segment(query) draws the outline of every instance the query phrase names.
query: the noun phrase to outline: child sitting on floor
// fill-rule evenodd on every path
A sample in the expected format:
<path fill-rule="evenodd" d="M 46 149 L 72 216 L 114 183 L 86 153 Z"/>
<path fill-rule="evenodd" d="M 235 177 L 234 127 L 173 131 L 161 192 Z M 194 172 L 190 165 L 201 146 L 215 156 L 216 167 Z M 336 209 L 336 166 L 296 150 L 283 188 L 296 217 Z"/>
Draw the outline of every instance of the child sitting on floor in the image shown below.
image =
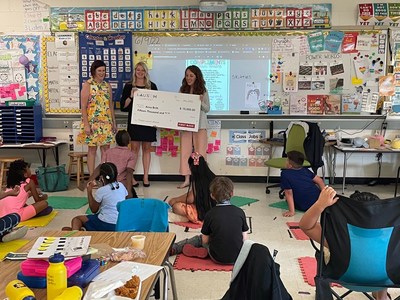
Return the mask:
<path fill-rule="evenodd" d="M 10 165 L 7 177 L 7 189 L 14 189 L 18 186 L 21 186 L 18 195 L 7 196 L 0 201 L 0 217 L 2 217 L 9 214 L 16 213 L 20 216 L 20 221 L 25 221 L 31 218 L 50 214 L 54 208 L 48 206 L 47 198 L 48 198 L 46 194 L 38 194 L 35 183 L 30 179 L 31 175 L 31 171 L 28 163 L 23 160 L 16 160 L 10 164 Z M 32 196 L 35 202 L 30 205 L 26 205 L 27 201 L 30 196 Z"/>
<path fill-rule="evenodd" d="M 117 146 L 109 149 L 104 153 L 103 158 L 103 162 L 110 162 L 116 165 L 118 172 L 117 181 L 123 183 L 126 188 L 128 192 L 127 198 L 137 198 L 137 194 L 134 187 L 133 182 L 133 175 L 135 164 L 135 158 L 133 153 L 128 147 L 130 141 L 130 137 L 129 133 L 125 130 L 119 130 L 115 136 L 116 140 Z M 94 173 L 90 176 L 89 181 L 96 179 L 100 173 L 100 164 L 94 171 Z"/>
<path fill-rule="evenodd" d="M 246 217 L 242 209 L 230 204 L 230 199 L 233 195 L 234 184 L 228 177 L 217 177 L 210 183 L 210 191 L 212 199 L 216 202 L 216 206 L 211 209 L 205 216 L 204 222 L 201 231 L 202 234 L 189 239 L 184 240 L 174 244 L 172 248 L 172 255 L 183 253 L 184 255 L 202 258 L 209 256 L 214 262 L 222 264 L 234 264 L 240 252 L 244 240 L 247 240 L 247 232 L 249 228 L 246 222 Z"/>
<path fill-rule="evenodd" d="M 89 206 L 94 215 L 83 215 L 72 218 L 71 227 L 65 227 L 61 230 L 77 230 L 100 231 L 114 231 L 118 216 L 117 203 L 125 200 L 128 193 L 125 187 L 122 183 L 117 181 L 117 174 L 118 176 L 117 167 L 112 163 L 107 162 L 100 165 L 100 170 L 99 181 L 102 186 L 98 188 L 94 195 L 92 193 L 93 189 L 96 185 L 96 181 L 89 181 L 87 185 L 87 191 Z"/>
<path fill-rule="evenodd" d="M 290 217 L 295 215 L 295 209 L 305 211 L 311 207 L 315 203 L 319 196 L 320 192 L 325 186 L 325 185 L 322 179 L 307 168 L 303 168 L 303 164 L 305 159 L 304 155 L 300 152 L 296 151 L 288 151 L 287 156 L 286 169 L 282 169 L 281 174 L 281 187 L 284 191 L 289 210 L 283 213 L 283 217 Z"/>

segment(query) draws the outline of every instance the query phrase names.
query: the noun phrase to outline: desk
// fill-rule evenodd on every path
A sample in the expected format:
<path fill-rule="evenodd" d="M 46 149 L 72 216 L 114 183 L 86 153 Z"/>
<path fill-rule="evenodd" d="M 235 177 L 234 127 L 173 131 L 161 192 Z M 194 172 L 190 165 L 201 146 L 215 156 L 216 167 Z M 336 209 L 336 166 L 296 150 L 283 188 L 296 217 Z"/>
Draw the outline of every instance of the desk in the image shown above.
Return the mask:
<path fill-rule="evenodd" d="M 175 233 L 134 233 L 137 234 L 142 234 L 146 236 L 146 240 L 144 250 L 146 254 L 145 258 L 136 260 L 136 262 L 165 266 L 166 261 L 168 260 L 170 248 L 175 239 Z M 79 231 L 72 236 L 91 236 L 91 244 L 97 244 L 106 243 L 113 247 L 120 248 L 130 246 L 132 233 L 130 232 L 101 232 Z M 1 273 L 0 288 L 0 299 L 5 299 L 5 286 L 12 280 L 16 279 L 17 274 L 20 270 L 20 265 L 21 261 L 2 261 L 0 264 Z M 153 288 L 160 274 L 155 274 L 142 282 L 140 299 L 148 299 Z M 68 232 L 58 231 L 46 231 L 39 236 L 65 236 Z M 46 299 L 46 289 L 33 289 L 37 299 Z M 28 252 L 36 240 L 36 238 L 19 250 L 19 252 Z M 101 268 L 102 272 L 118 263 L 110 262 Z M 164 276 L 164 300 L 167 291 L 166 276 Z M 170 271 L 171 282 L 174 283 L 173 273 Z M 173 285 L 173 290 L 176 288 Z M 176 295 L 173 296 L 176 300 Z"/>
<path fill-rule="evenodd" d="M 398 154 L 400 153 L 400 149 L 382 148 L 383 149 L 361 148 L 345 147 L 337 145 L 334 145 L 333 148 L 335 152 L 334 155 L 334 161 L 333 159 L 334 164 L 333 169 L 335 173 L 336 165 L 336 156 L 337 152 L 339 152 L 343 153 L 343 175 L 342 190 L 342 194 L 344 194 L 346 176 L 347 164 L 348 157 L 347 156 L 348 154 L 357 153 L 365 153 L 382 154 L 386 153 L 393 154 Z"/>
<path fill-rule="evenodd" d="M 65 142 L 57 142 L 53 143 L 38 143 L 16 144 L 4 144 L 0 146 L 0 150 L 3 149 L 34 149 L 38 151 L 38 154 L 41 161 L 43 167 L 47 166 L 46 165 L 46 154 L 47 150 L 52 150 L 56 163 L 56 165 L 59 165 L 59 146 L 66 144 L 68 144 Z M 40 155 L 40 150 L 42 150 L 42 155 Z"/>

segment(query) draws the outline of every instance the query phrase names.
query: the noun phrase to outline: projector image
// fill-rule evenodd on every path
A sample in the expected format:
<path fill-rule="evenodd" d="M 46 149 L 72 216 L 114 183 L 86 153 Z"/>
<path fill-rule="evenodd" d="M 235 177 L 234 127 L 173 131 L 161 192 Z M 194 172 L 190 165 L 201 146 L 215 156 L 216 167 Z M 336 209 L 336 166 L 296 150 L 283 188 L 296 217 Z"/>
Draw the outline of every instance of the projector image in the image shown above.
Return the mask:
<path fill-rule="evenodd" d="M 200 11 L 205 12 L 223 12 L 227 10 L 227 3 L 226 1 L 208 0 L 201 0 L 199 3 L 199 7 Z"/>

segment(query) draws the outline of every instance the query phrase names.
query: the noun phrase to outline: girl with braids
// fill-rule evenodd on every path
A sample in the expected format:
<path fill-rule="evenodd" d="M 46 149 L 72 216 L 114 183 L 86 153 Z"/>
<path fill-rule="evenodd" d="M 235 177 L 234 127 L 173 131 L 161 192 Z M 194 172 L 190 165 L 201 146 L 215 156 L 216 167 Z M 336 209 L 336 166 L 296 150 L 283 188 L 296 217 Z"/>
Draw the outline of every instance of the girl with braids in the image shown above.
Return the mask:
<path fill-rule="evenodd" d="M 191 173 L 188 190 L 186 194 L 173 198 L 168 201 L 172 207 L 175 214 L 186 216 L 192 223 L 199 223 L 204 220 L 205 215 L 211 208 L 215 206 L 215 201 L 213 201 L 210 195 L 209 187 L 211 182 L 216 176 L 209 168 L 207 163 L 202 155 L 198 153 L 192 153 L 188 159 L 188 163 Z"/>
<path fill-rule="evenodd" d="M 101 186 L 97 190 L 94 194 L 92 193 L 93 189 L 97 184 L 95 180 L 89 181 L 87 185 L 87 191 L 89 206 L 91 210 L 94 214 L 90 215 L 83 215 L 73 218 L 71 222 L 71 227 L 65 227 L 61 230 L 77 230 L 100 231 L 115 231 L 115 226 L 118 217 L 117 204 L 125 199 L 128 193 L 125 187 L 122 183 L 117 181 L 117 174 L 118 176 L 117 168 L 113 163 L 108 162 L 101 164 L 100 169 L 99 182 Z"/>
<path fill-rule="evenodd" d="M 210 109 L 210 102 L 202 72 L 197 66 L 191 65 L 186 68 L 185 72 L 185 76 L 182 81 L 182 85 L 180 88 L 180 93 L 200 95 L 201 106 L 198 130 L 199 132 L 181 131 L 180 164 L 180 174 L 185 177 L 184 182 L 177 188 L 184 188 L 189 186 L 190 169 L 187 163 L 190 155 L 192 151 L 200 153 L 206 160 L 207 140 L 207 114 Z"/>
<path fill-rule="evenodd" d="M 47 195 L 38 193 L 34 182 L 30 179 L 31 175 L 31 171 L 28 163 L 23 160 L 16 160 L 10 164 L 10 165 L 7 177 L 7 188 L 6 193 L 12 189 L 14 190 L 19 188 L 19 193 L 16 195 L 11 195 L 4 198 L 0 201 L 0 217 L 2 217 L 9 214 L 16 213 L 20 216 L 20 221 L 24 221 L 34 217 L 47 215 L 51 213 L 53 208 L 48 206 Z M 35 202 L 30 205 L 26 205 L 27 201 L 32 196 Z"/>

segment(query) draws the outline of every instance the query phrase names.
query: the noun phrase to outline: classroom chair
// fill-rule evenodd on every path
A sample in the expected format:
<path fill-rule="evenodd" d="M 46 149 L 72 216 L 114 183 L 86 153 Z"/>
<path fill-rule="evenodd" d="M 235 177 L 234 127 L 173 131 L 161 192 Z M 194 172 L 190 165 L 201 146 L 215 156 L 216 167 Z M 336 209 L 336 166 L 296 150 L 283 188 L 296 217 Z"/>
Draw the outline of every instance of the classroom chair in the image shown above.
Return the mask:
<path fill-rule="evenodd" d="M 239 299 L 244 300 L 262 299 L 281 300 L 291 300 L 292 298 L 286 289 L 280 278 L 279 264 L 275 263 L 274 258 L 267 247 L 249 240 L 246 240 L 243 245 L 235 264 L 232 273 L 230 287 L 221 300 L 235 300 Z"/>
<path fill-rule="evenodd" d="M 117 204 L 117 209 L 119 213 L 116 225 L 116 231 L 150 232 L 169 232 L 168 217 L 168 210 L 171 208 L 169 204 L 159 199 L 141 198 L 131 198 Z M 164 299 L 167 299 L 168 285 L 168 278 L 169 276 L 172 288 L 173 298 L 177 300 L 177 295 L 175 279 L 172 265 L 167 258 L 165 261 L 163 270 L 164 276 Z M 155 288 L 156 292 L 156 299 L 159 299 L 159 282 L 158 280 Z"/>
<path fill-rule="evenodd" d="M 337 299 L 342 299 L 354 291 L 363 293 L 368 299 L 375 299 L 367 293 L 385 288 L 400 288 L 400 259 L 399 261 L 400 237 L 399 229 L 400 225 L 400 198 L 369 200 L 362 200 L 349 198 L 339 195 L 338 201 L 333 205 L 325 209 L 321 216 L 321 225 L 322 229 L 321 240 L 321 245 L 317 252 L 317 274 L 315 278 L 316 288 L 316 300 L 322 300 L 333 299 L 332 295 Z M 340 295 L 331 288 L 329 284 L 335 282 L 350 290 Z M 329 246 L 330 260 L 325 262 L 323 252 L 325 240 Z"/>
<path fill-rule="evenodd" d="M 270 192 L 270 188 L 276 187 L 280 187 L 280 183 L 269 185 L 270 168 L 277 168 L 282 169 L 286 167 L 286 154 L 287 152 L 295 150 L 305 154 L 304 148 L 303 144 L 306 137 L 306 133 L 302 125 L 291 122 L 288 127 L 285 134 L 284 145 L 284 152 L 283 157 L 277 158 L 271 158 L 264 163 L 268 167 L 267 176 L 267 180 L 266 193 L 269 194 Z M 306 159 L 303 164 L 304 167 L 310 167 L 310 164 Z M 282 191 L 279 192 L 279 198 L 283 199 Z"/>

